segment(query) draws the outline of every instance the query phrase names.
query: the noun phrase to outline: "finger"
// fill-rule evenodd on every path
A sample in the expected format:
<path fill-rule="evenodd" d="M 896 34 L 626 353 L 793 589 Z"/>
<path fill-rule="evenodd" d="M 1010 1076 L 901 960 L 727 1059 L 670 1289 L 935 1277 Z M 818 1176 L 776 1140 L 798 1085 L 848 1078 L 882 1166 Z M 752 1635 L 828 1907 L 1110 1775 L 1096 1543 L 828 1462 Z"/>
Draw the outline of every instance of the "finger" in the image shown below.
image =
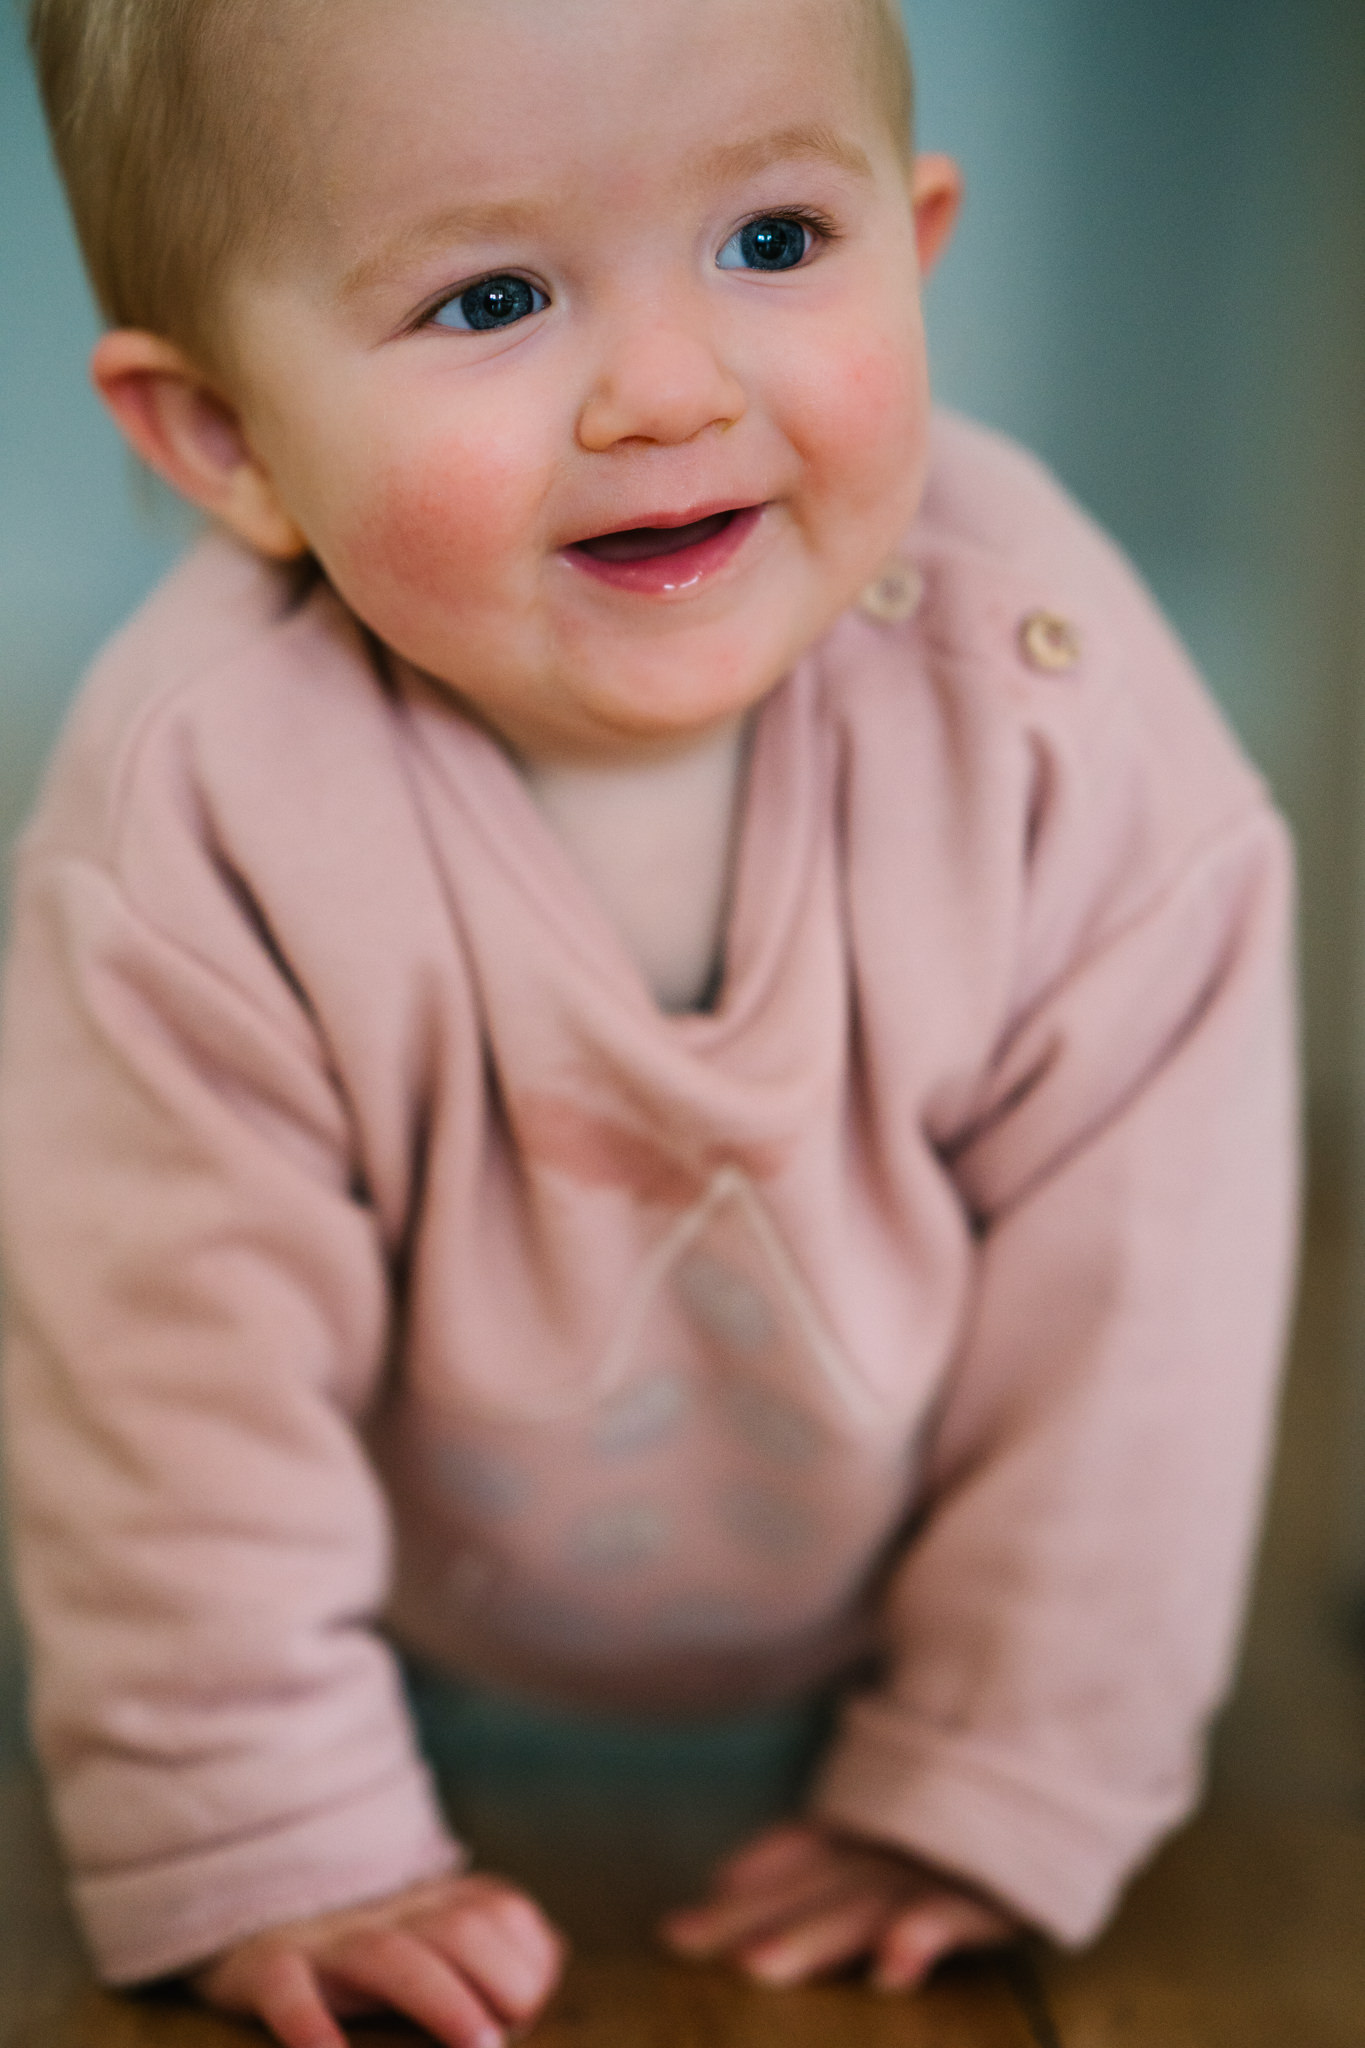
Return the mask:
<path fill-rule="evenodd" d="M 869 1888 L 826 1909 L 799 1916 L 787 1926 L 739 1949 L 735 1960 L 746 1973 L 764 1984 L 781 1987 L 794 1985 L 865 1956 L 874 1948 L 884 1930 L 889 1910 L 886 1897 Z"/>
<path fill-rule="evenodd" d="M 961 1949 L 992 1946 L 1010 1941 L 1018 1931 L 1015 1923 L 997 1909 L 959 1892 L 942 1891 L 930 1894 L 899 1911 L 879 1939 L 871 1982 L 884 1991 L 910 1989 L 922 1983 L 936 1964 L 946 1956 Z"/>
<path fill-rule="evenodd" d="M 713 1875 L 713 1886 L 719 1892 L 741 1891 L 770 1884 L 821 1861 L 828 1852 L 828 1840 L 821 1831 L 805 1823 L 791 1822 L 768 1829 L 742 1846 L 718 1865 Z"/>
<path fill-rule="evenodd" d="M 333 2017 L 322 1994 L 310 1961 L 299 1950 L 284 1950 L 266 1958 L 257 1990 L 247 2009 L 251 2010 L 286 2048 L 347 2048 L 346 2038 Z"/>
<path fill-rule="evenodd" d="M 410 1932 L 399 1928 L 360 1931 L 337 1943 L 322 1960 L 325 1981 L 370 1997 L 417 2022 L 449 2048 L 502 2048 L 503 2032 L 487 2005 L 451 1963 Z"/>
<path fill-rule="evenodd" d="M 860 1885 L 860 1874 L 831 1864 L 799 1871 L 784 1881 L 775 1881 L 767 1887 L 724 1896 L 667 1915 L 659 1928 L 665 1942 L 684 1954 L 702 1957 L 727 1953 L 777 1931 L 794 1920 L 838 1904 Z"/>
<path fill-rule="evenodd" d="M 449 1910 L 413 1924 L 412 1931 L 433 1946 L 454 1965 L 501 2018 L 516 2021 L 528 2019 L 548 1997 L 558 1979 L 564 1958 L 564 1943 L 530 1900 L 507 1892 Z"/>

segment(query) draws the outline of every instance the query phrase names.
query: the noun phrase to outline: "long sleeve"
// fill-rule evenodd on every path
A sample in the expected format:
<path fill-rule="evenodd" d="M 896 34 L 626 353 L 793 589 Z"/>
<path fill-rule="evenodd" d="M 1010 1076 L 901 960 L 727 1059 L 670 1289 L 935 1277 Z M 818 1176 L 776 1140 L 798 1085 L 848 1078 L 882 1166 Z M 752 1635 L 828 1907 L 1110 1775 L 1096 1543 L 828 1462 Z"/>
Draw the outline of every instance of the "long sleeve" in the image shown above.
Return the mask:
<path fill-rule="evenodd" d="M 1244 805 L 1141 901 L 1081 948 L 1017 1019 L 992 1067 L 982 1103 L 948 1160 L 978 1233 L 973 1315 L 943 1395 L 918 1527 L 885 1590 L 886 1679 L 852 1704 L 816 1795 L 817 1810 L 831 1822 L 899 1845 L 973 1879 L 1065 1942 L 1085 1940 L 1105 1918 L 1119 1884 L 1196 1795 L 1201 1733 L 1227 1682 L 1262 1483 L 1292 1265 L 1295 1176 L 1293 1025 L 1288 956 L 1289 861 L 1281 827 L 1262 805 Z"/>
<path fill-rule="evenodd" d="M 387 1345 L 388 1279 L 374 1214 L 352 1186 L 346 1113 L 305 1010 L 223 886 L 190 945 L 150 925 L 97 863 L 35 851 L 19 888 L 7 1001 L 1 1141 L 10 1278 L 6 1433 L 19 1591 L 35 1649 L 32 1714 L 82 1919 L 102 1974 L 126 1982 L 185 1965 L 264 1924 L 376 1895 L 448 1867 L 455 1858 L 413 1743 L 393 1661 L 372 1627 L 388 1590 L 388 1511 L 362 1448 L 357 1424 L 376 1391 Z M 249 975 L 224 972 L 225 956 L 252 963 Z"/>
<path fill-rule="evenodd" d="M 449 1671 L 608 1707 L 733 1704 L 841 1669 L 877 1586 L 886 1679 L 852 1707 L 816 1797 L 829 1817 L 961 1870 L 1067 1940 L 1095 1927 L 1125 1873 L 1191 1799 L 1199 1734 L 1225 1681 L 1259 1490 L 1290 1263 L 1293 1145 L 1285 839 L 1263 796 L 1133 578 L 1023 457 L 945 425 L 914 553 L 925 596 L 910 620 L 847 616 L 763 705 L 752 739 L 721 1000 L 713 1015 L 663 1017 L 503 753 L 414 674 L 381 666 L 325 586 L 301 595 L 218 542 L 191 558 L 90 679 L 24 846 L 0 1062 L 0 1214 L 9 1266 L 8 1439 L 19 1586 L 34 1646 L 34 1720 L 83 1915 L 104 1974 L 121 1981 L 186 1964 L 250 1928 L 383 1892 L 452 1862 L 378 1626 Z M 1080 657 L 1064 671 L 1031 667 L 1021 625 L 1041 606 L 1072 609 Z"/>

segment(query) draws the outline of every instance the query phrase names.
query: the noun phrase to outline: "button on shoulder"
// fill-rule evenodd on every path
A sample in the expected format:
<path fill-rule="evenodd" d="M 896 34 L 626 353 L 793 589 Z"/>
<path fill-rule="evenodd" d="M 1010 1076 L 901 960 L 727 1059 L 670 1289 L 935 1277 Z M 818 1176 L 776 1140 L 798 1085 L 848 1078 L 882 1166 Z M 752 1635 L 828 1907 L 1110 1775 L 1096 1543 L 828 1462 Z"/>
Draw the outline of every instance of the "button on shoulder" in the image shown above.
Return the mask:
<path fill-rule="evenodd" d="M 1060 674 L 1073 669 L 1081 658 L 1082 645 L 1080 633 L 1074 622 L 1061 614 L 1044 609 L 1027 612 L 1018 627 L 1018 645 L 1021 656 L 1029 667 L 1041 673 Z"/>
<path fill-rule="evenodd" d="M 858 600 L 859 608 L 867 617 L 880 624 L 893 625 L 904 623 L 919 609 L 924 593 L 924 580 L 921 572 L 914 563 L 895 557 L 886 563 L 862 592 Z"/>

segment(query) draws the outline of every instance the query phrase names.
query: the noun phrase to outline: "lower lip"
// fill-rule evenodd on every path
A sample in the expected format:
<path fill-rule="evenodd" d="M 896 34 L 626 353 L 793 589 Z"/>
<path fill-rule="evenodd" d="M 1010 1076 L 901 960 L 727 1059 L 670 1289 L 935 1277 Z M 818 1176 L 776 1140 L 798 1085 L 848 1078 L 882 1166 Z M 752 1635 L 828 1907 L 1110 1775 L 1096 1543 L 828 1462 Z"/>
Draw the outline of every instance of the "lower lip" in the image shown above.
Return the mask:
<path fill-rule="evenodd" d="M 756 527 L 764 509 L 760 504 L 736 512 L 719 532 L 690 546 L 632 561 L 608 562 L 573 547 L 563 551 L 576 568 L 615 588 L 651 596 L 666 596 L 691 591 L 727 566 Z"/>

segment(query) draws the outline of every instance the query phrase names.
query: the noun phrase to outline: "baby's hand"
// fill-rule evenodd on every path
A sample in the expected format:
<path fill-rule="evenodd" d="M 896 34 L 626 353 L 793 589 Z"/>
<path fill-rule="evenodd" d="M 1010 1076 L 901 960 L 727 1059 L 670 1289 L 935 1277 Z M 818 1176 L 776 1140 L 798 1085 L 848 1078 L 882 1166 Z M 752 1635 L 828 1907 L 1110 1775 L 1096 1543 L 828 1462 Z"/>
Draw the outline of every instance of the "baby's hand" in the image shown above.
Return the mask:
<path fill-rule="evenodd" d="M 500 2048 L 505 2023 L 524 2023 L 533 2017 L 556 1985 L 565 1946 L 532 1900 L 509 1884 L 491 1876 L 469 1875 L 431 1881 L 365 1906 L 288 1923 L 235 1945 L 193 1974 L 194 1987 L 210 2005 L 260 2019 L 287 2048 L 348 2048 L 336 2019 L 390 2008 L 415 2021 L 448 2048 Z"/>
<path fill-rule="evenodd" d="M 669 1914 L 660 1928 L 664 1941 L 676 1951 L 697 1958 L 727 1958 L 751 1976 L 773 1986 L 788 1986 L 867 1957 L 871 1962 L 871 1981 L 881 1989 L 902 1990 L 919 1985 L 938 1961 L 955 1950 L 1008 1943 L 1021 1929 L 1004 1911 L 904 1854 L 841 1836 L 813 1824 L 789 1824 L 762 1833 L 718 1868 L 706 1903 Z"/>

